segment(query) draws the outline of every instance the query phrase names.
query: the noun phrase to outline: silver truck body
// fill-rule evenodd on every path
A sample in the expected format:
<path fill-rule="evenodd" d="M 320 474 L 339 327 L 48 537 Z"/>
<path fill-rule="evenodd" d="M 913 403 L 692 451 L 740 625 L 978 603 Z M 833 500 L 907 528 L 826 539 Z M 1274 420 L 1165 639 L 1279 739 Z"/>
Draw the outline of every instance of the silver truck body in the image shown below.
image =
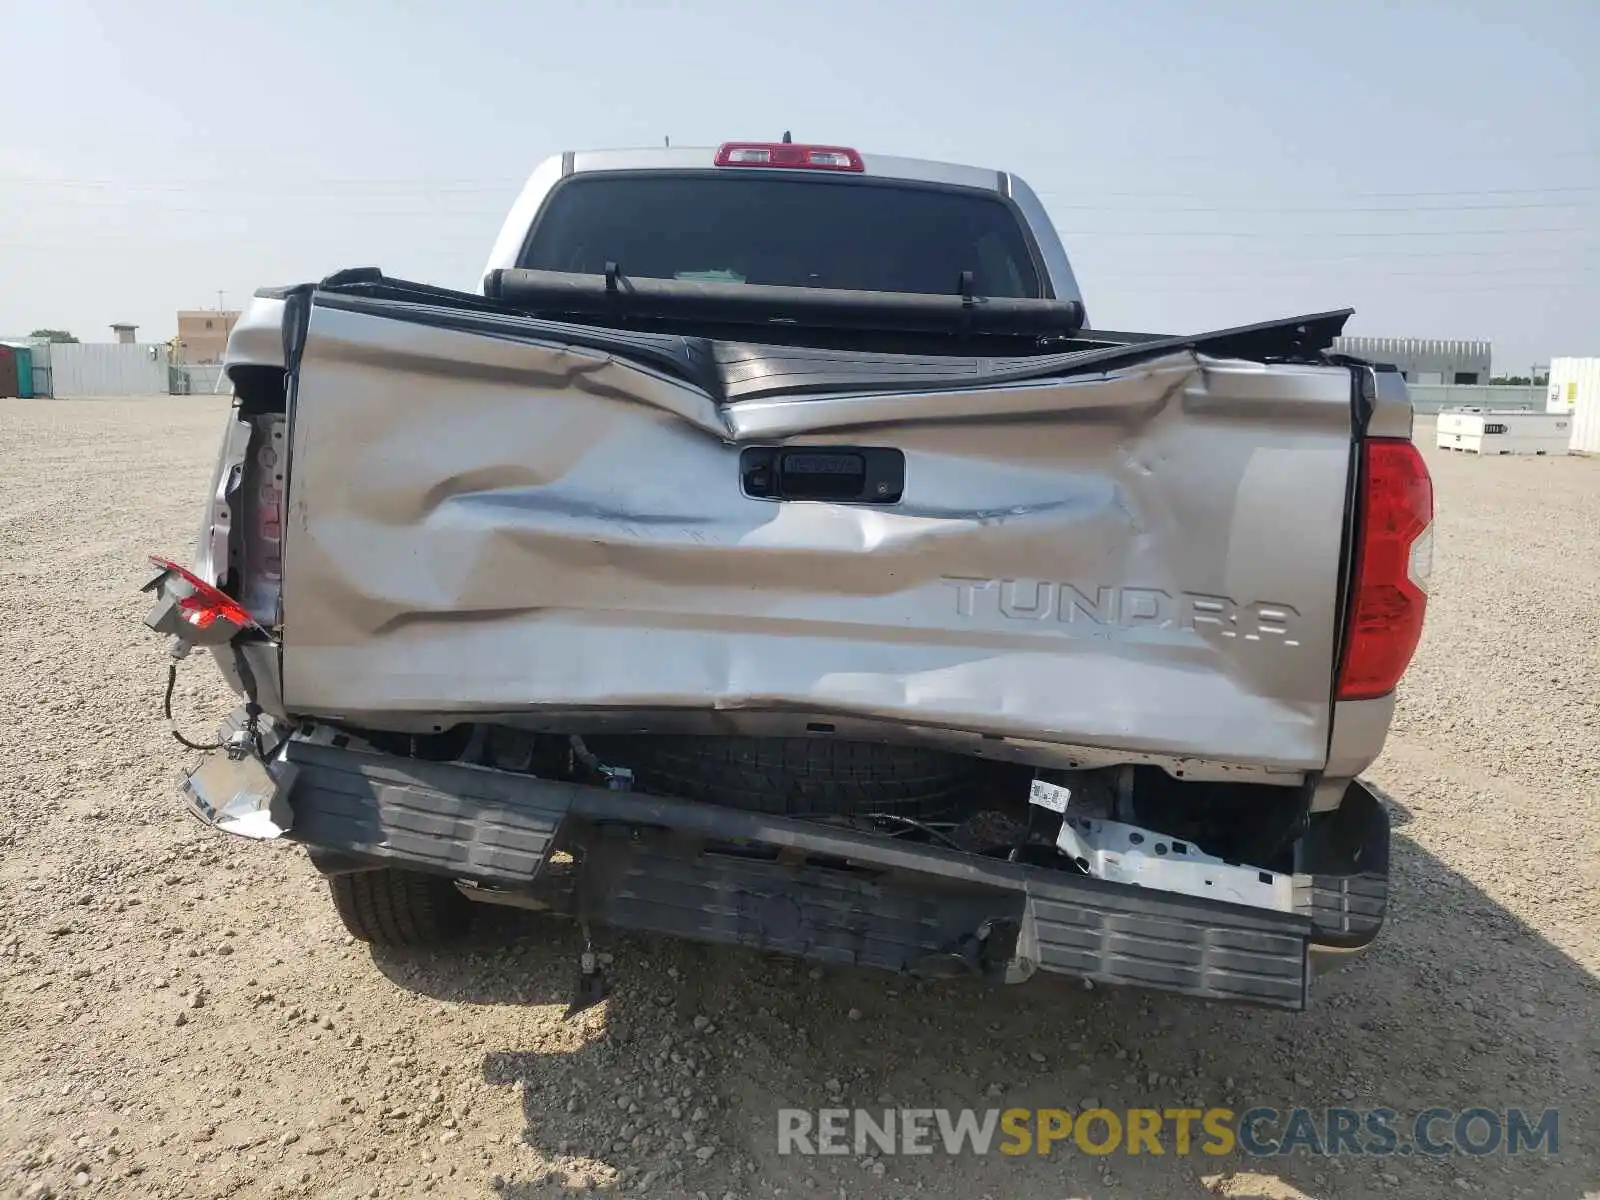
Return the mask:
<path fill-rule="evenodd" d="M 1060 765 L 1095 752 L 1159 758 L 1176 769 L 1280 773 L 1288 783 L 1326 763 L 1350 442 L 1350 373 L 1342 368 L 1275 369 L 1177 355 L 1112 375 L 995 389 L 717 401 L 695 388 L 623 362 L 548 343 L 441 330 L 348 311 L 314 309 L 300 366 L 285 554 L 283 698 L 293 712 L 366 721 L 402 715 L 420 727 L 470 716 L 706 733 L 759 727 L 803 734 L 808 722 L 848 720 L 956 742 Z M 906 453 L 905 497 L 891 508 L 755 499 L 740 492 L 740 448 L 801 442 L 812 447 L 888 444 Z"/>
<path fill-rule="evenodd" d="M 506 303 L 553 196 L 576 178 L 714 172 L 713 150 L 563 154 L 533 172 L 469 296 L 357 272 L 258 296 L 232 331 L 227 367 L 239 398 L 219 457 L 192 575 L 166 563 L 151 627 L 208 648 L 247 704 L 224 733 L 228 752 L 184 785 L 191 810 L 221 829 L 302 840 L 331 880 L 395 869 L 451 880 L 472 898 L 534 905 L 555 849 L 568 849 L 588 875 L 559 899 L 583 919 L 902 970 L 935 960 L 1018 979 L 1042 969 L 1299 1008 L 1306 998 L 1308 948 L 1355 950 L 1376 936 L 1386 897 L 1388 818 L 1357 777 L 1380 752 L 1393 709 L 1392 680 L 1336 700 L 1362 611 L 1363 498 L 1411 485 L 1362 455 L 1365 440 L 1410 450 L 1411 408 L 1397 374 L 1324 354 L 1343 312 L 1187 338 L 1085 331 L 1004 353 L 865 348 L 779 335 L 806 323 L 784 315 L 741 335 L 713 322 L 693 334 Z M 949 833 L 878 812 L 721 807 L 681 792 L 624 796 L 632 772 L 600 762 L 584 738 L 885 746 L 1030 767 L 1035 791 L 983 803 L 1022 815 L 1018 842 L 965 853 Z M 1023 228 L 1039 291 L 1004 295 L 1084 311 L 1068 258 L 1033 191 L 1006 172 L 867 155 L 856 160 L 861 184 L 909 184 L 1000 199 Z M 1428 512 L 1380 562 L 1420 622 Z M 738 283 L 735 304 L 772 295 L 809 313 L 847 293 Z M 889 465 L 876 494 L 827 490 L 844 463 Z M 1260 824 L 1236 856 L 1204 849 L 1220 822 Z M 605 263 L 603 305 L 651 294 Z M 936 296 L 967 322 L 984 311 L 963 269 L 960 293 Z M 688 304 L 728 304 L 728 285 L 675 284 Z M 574 750 L 549 773 L 529 746 L 553 741 Z M 980 949 L 1000 927 L 1012 931 L 995 967 Z M 595 287 L 566 267 L 538 287 Z M 1148 810 L 1194 836 L 1128 823 Z M 1027 853 L 1040 811 L 1060 830 Z M 429 759 L 420 742 L 476 731 Z M 773 490 L 770 474 L 790 468 L 800 490 Z M 746 762 L 758 778 L 769 767 L 759 743 Z"/>
<path fill-rule="evenodd" d="M 1114 372 L 1002 386 L 721 398 L 640 365 L 528 334 L 465 331 L 412 314 L 313 307 L 300 354 L 286 568 L 283 699 L 295 711 L 426 727 L 488 713 L 552 729 L 576 723 L 675 731 L 795 732 L 823 720 L 871 736 L 909 737 L 1041 764 L 1154 762 L 1192 778 L 1250 778 L 1293 783 L 1333 765 L 1323 796 L 1333 797 L 1380 752 L 1393 701 L 1332 702 L 1353 438 L 1350 368 L 1271 365 L 1181 353 Z M 891 509 L 750 499 L 738 488 L 741 447 L 891 444 L 907 453 L 905 499 Z M 573 173 L 710 168 L 709 149 L 572 153 L 541 164 L 511 210 L 484 271 L 512 266 L 552 187 Z M 1007 172 L 865 155 L 869 175 L 998 191 L 1018 204 L 1056 295 L 1080 298 L 1064 249 L 1030 188 Z M 256 298 L 231 338 L 229 366 L 283 364 L 285 301 Z M 1386 419 L 1410 424 L 1404 395 L 1388 397 Z"/>

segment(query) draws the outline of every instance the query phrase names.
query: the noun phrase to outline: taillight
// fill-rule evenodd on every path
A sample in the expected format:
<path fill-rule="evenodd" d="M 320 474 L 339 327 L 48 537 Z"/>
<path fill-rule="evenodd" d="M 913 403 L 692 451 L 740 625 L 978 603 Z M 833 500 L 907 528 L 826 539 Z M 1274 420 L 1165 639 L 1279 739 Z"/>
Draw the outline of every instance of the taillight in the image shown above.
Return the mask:
<path fill-rule="evenodd" d="M 180 577 L 188 587 L 189 593 L 178 598 L 177 605 L 184 620 L 198 629 L 207 629 L 220 619 L 226 620 L 241 628 L 251 627 L 257 624 L 247 610 L 223 592 L 177 564 L 156 556 L 151 556 L 150 561 L 155 565 Z"/>
<path fill-rule="evenodd" d="M 864 162 L 856 150 L 845 147 L 780 143 L 728 142 L 719 147 L 714 164 L 720 167 L 760 167 L 855 172 L 864 172 Z"/>
<path fill-rule="evenodd" d="M 1368 699 L 1391 693 L 1409 665 L 1421 637 L 1432 558 L 1433 491 L 1429 475 L 1417 447 L 1407 439 L 1368 439 L 1362 443 L 1360 514 L 1355 547 L 1355 583 L 1337 689 L 1338 700 Z"/>

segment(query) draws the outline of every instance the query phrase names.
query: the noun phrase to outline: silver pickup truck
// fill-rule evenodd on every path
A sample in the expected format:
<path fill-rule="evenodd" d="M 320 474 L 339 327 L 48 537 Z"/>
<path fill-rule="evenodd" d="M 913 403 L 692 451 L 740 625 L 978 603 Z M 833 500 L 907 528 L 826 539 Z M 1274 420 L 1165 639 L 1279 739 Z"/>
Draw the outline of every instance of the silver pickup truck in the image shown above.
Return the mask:
<path fill-rule="evenodd" d="M 473 292 L 408 283 L 367 268 L 258 294 L 231 337 L 226 368 L 236 394 L 192 563 L 158 560 L 150 627 L 172 637 L 172 663 L 205 646 L 244 701 L 182 787 L 191 811 L 226 832 L 303 844 L 351 933 L 379 945 L 436 943 L 464 933 L 475 902 L 548 909 L 583 923 L 585 994 L 603 990 L 593 947 L 606 928 L 644 931 L 918 974 L 1022 981 L 1040 971 L 1300 1009 L 1319 963 L 1369 944 L 1386 911 L 1389 822 L 1359 775 L 1379 753 L 1424 618 L 1433 499 L 1399 374 L 1329 353 L 1346 311 L 1183 337 L 1093 329 L 1063 248 L 1036 195 L 1014 174 L 784 141 L 717 148 L 568 153 L 539 166 L 515 204 Z"/>

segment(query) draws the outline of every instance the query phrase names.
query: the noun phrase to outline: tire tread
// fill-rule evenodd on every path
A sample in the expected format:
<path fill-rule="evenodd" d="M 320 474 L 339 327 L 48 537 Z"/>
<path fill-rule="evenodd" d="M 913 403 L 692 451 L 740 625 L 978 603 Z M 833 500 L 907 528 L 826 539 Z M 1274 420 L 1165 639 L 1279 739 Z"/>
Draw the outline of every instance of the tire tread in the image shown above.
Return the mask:
<path fill-rule="evenodd" d="M 329 876 L 327 881 L 333 904 L 348 933 L 372 945 L 411 948 L 443 945 L 464 935 L 470 923 L 470 902 L 458 892 L 451 879 L 392 868 Z"/>

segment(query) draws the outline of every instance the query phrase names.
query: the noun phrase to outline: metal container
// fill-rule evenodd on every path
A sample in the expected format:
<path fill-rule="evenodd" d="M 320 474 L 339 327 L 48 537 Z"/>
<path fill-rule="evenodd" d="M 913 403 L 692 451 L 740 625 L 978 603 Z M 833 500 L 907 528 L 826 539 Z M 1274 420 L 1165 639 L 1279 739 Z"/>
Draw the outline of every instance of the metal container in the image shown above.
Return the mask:
<path fill-rule="evenodd" d="M 1600 455 L 1600 357 L 1556 359 L 1552 361 L 1548 407 L 1553 411 L 1565 411 L 1571 414 L 1572 426 L 1570 450 L 1575 453 Z"/>
<path fill-rule="evenodd" d="M 33 398 L 36 393 L 34 387 L 33 354 L 32 348 L 28 346 L 13 346 L 16 361 L 17 383 L 18 387 L 16 395 L 22 398 Z"/>
<path fill-rule="evenodd" d="M 19 390 L 36 398 L 49 397 L 53 394 L 51 386 L 51 343 L 45 339 L 31 338 L 25 339 L 8 339 L 7 344 L 15 348 L 26 347 L 31 358 L 31 377 L 19 376 Z"/>
<path fill-rule="evenodd" d="M 1551 359 L 1546 398 L 1546 411 L 1573 413 L 1581 396 L 1600 392 L 1600 357 L 1563 357 Z"/>
<path fill-rule="evenodd" d="M 1508 455 L 1563 455 L 1567 453 L 1572 419 L 1567 413 L 1542 413 L 1523 410 L 1458 410 L 1441 411 L 1436 426 L 1437 447 L 1489 456 Z"/>
<path fill-rule="evenodd" d="M 169 389 L 168 365 L 165 346 L 149 344 L 95 343 L 62 343 L 51 347 L 53 395 L 60 397 L 86 397 L 167 394 Z"/>

